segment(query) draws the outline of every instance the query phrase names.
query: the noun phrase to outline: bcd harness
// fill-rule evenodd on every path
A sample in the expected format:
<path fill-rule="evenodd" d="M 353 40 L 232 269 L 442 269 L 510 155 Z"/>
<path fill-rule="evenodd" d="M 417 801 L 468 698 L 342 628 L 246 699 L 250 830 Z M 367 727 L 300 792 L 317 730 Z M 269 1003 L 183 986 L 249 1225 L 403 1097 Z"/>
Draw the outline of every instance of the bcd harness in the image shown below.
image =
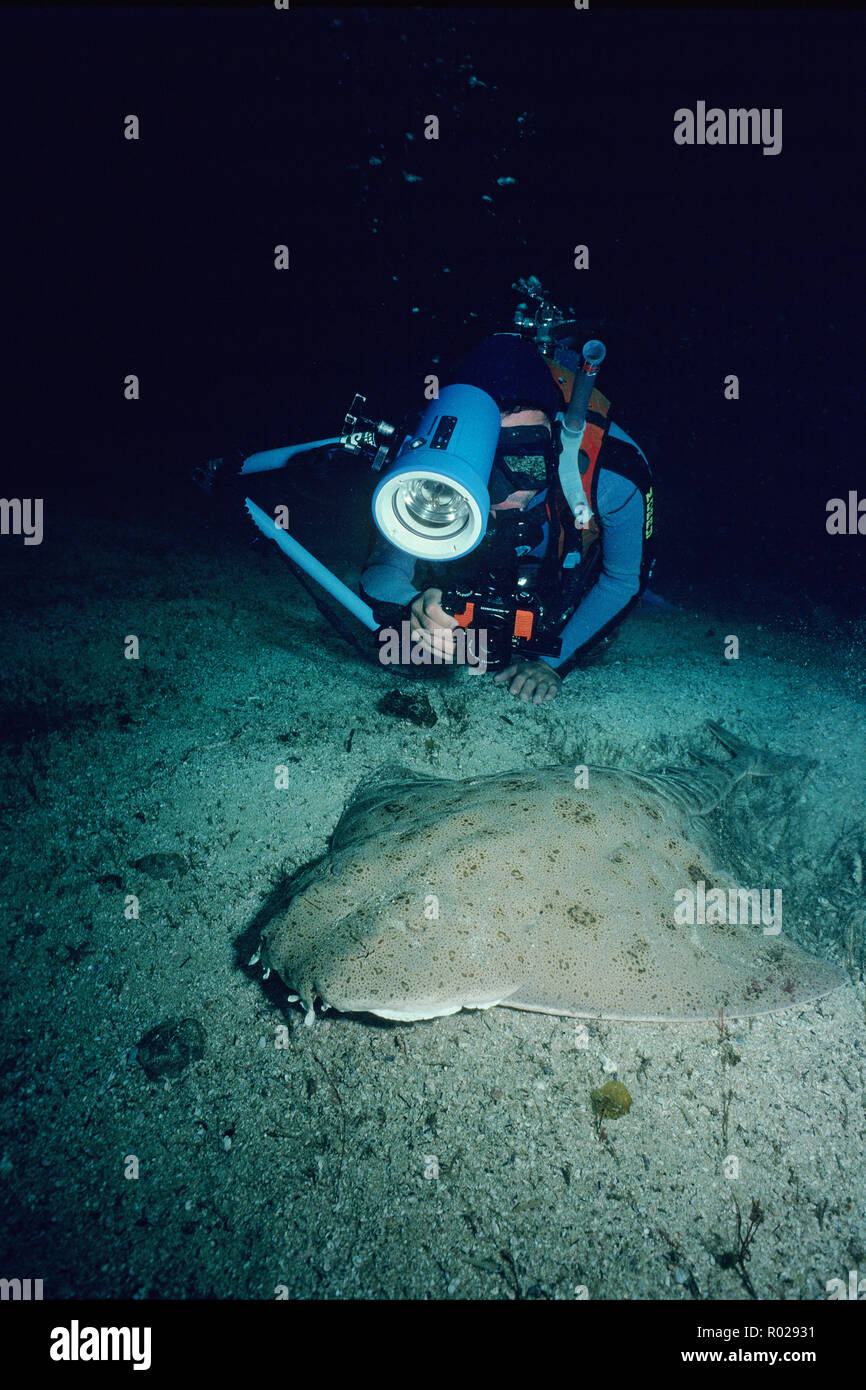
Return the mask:
<path fill-rule="evenodd" d="M 601 450 L 607 435 L 625 440 L 631 447 L 627 453 L 635 455 L 626 475 L 643 495 L 645 508 L 644 542 L 649 542 L 653 528 L 653 497 L 650 471 L 642 452 L 628 435 L 609 420 L 610 400 L 594 387 L 589 401 L 578 453 L 579 478 L 573 462 L 573 450 L 564 450 L 560 458 L 558 477 L 548 491 L 545 507 L 549 528 L 548 553 L 552 561 L 546 573 L 552 581 L 557 570 L 578 583 L 571 587 L 574 596 L 584 593 L 595 578 L 601 560 L 600 533 L 597 517 L 597 495 Z M 573 371 L 548 358 L 544 359 L 566 402 L 570 401 L 575 379 Z M 580 506 L 589 517 L 582 525 L 575 524 Z M 616 472 L 624 472 L 618 458 Z"/>

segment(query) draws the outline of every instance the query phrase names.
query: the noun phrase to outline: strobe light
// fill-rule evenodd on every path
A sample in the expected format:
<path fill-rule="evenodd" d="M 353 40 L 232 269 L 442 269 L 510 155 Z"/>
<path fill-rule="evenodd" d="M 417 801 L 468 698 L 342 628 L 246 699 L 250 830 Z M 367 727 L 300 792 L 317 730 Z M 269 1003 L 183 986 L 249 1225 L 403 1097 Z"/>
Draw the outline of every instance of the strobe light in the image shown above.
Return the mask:
<path fill-rule="evenodd" d="M 460 558 L 476 547 L 485 533 L 490 504 L 487 486 L 500 432 L 501 420 L 498 404 L 484 391 L 472 386 L 459 384 L 446 387 L 423 415 L 415 434 L 405 441 L 395 461 L 379 483 L 373 497 L 373 514 L 379 530 L 393 545 L 415 556 L 438 561 Z"/>

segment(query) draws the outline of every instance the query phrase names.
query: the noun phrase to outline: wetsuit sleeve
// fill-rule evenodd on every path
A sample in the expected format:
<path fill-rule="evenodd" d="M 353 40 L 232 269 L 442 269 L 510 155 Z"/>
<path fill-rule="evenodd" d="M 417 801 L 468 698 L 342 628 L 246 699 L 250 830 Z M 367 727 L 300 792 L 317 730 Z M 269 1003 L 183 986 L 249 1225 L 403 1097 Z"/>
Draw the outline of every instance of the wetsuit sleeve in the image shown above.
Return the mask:
<path fill-rule="evenodd" d="M 618 474 L 602 469 L 599 476 L 597 499 L 597 511 L 601 534 L 602 566 L 599 578 L 586 594 L 562 631 L 562 649 L 559 658 L 544 657 L 545 662 L 555 669 L 565 664 L 624 611 L 639 592 L 644 543 L 644 497 L 634 483 Z"/>
<path fill-rule="evenodd" d="M 415 597 L 418 591 L 413 582 L 416 561 L 414 557 L 394 546 L 380 535 L 376 540 L 367 558 L 360 580 L 362 594 L 376 611 L 377 604 L 405 606 Z"/>

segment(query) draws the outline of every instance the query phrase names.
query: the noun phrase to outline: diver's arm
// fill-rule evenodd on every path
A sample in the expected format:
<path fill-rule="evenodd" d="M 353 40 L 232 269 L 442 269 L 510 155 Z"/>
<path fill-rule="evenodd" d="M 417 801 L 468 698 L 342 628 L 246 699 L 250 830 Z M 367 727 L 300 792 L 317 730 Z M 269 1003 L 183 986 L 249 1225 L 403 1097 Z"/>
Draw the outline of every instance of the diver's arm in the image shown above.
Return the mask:
<path fill-rule="evenodd" d="M 452 633 L 457 624 L 455 619 L 441 609 L 442 590 L 434 587 L 419 592 L 412 581 L 416 564 L 416 559 L 379 536 L 370 552 L 360 579 L 361 592 L 368 601 L 380 627 L 399 627 L 402 622 L 408 621 L 414 642 L 422 649 L 449 662 L 455 658 L 455 643 Z"/>
<path fill-rule="evenodd" d="M 375 610 L 377 606 L 389 605 L 405 608 L 419 592 L 413 582 L 416 558 L 399 549 L 379 534 L 367 558 L 360 580 L 362 594 Z"/>
<path fill-rule="evenodd" d="M 599 476 L 597 508 L 601 531 L 602 567 L 598 580 L 589 590 L 562 631 L 562 649 L 559 657 L 543 657 L 544 662 L 556 670 L 576 655 L 628 608 L 640 590 L 640 576 L 644 546 L 644 497 L 634 483 L 618 474 L 602 469 Z"/>

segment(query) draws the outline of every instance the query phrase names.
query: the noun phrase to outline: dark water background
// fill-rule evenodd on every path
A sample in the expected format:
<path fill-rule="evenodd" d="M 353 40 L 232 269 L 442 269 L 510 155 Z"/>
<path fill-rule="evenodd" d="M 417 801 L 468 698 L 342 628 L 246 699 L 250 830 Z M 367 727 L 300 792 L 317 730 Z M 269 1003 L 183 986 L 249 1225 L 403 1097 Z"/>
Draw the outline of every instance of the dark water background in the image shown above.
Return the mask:
<path fill-rule="evenodd" d="M 365 391 L 376 414 L 410 422 L 421 408 L 422 377 L 458 358 L 482 333 L 510 327 L 516 276 L 533 274 L 609 345 L 600 385 L 654 464 L 661 554 L 657 586 L 716 580 L 745 594 L 754 579 L 851 613 L 862 610 L 864 537 L 826 535 L 826 500 L 866 486 L 861 421 L 863 15 L 841 12 L 339 9 L 274 11 L 250 10 L 74 10 L 7 13 L 7 278 L 14 298 L 8 333 L 7 495 L 43 495 L 87 512 L 134 501 L 197 516 L 187 473 L 201 459 L 237 446 L 250 450 L 336 433 L 355 390 Z M 783 152 L 772 158 L 756 147 L 677 147 L 672 113 L 701 99 L 709 105 L 783 108 Z M 143 400 L 129 405 L 121 395 L 126 372 L 140 375 Z M 589 244 L 591 270 L 574 272 L 571 247 Z M 723 381 L 728 372 L 740 376 L 740 402 L 724 401 Z M 273 245 L 290 245 L 291 270 L 273 270 Z M 126 114 L 141 117 L 141 140 L 122 139 Z M 426 114 L 440 116 L 440 140 L 422 138 Z"/>

